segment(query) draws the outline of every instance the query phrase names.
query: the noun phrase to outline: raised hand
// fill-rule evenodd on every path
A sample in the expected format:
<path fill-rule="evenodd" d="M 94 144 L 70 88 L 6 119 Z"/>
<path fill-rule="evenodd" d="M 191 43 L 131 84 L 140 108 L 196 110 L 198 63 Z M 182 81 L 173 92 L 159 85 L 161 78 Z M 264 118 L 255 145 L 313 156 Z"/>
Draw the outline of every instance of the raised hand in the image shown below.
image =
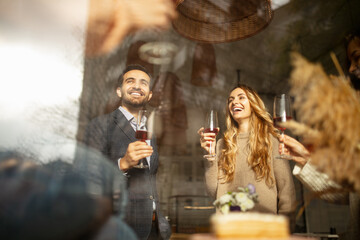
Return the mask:
<path fill-rule="evenodd" d="M 199 136 L 200 134 L 200 141 L 201 147 L 209 153 L 210 153 L 210 145 L 211 147 L 211 152 L 215 153 L 216 143 L 216 135 L 218 134 L 212 133 L 205 133 L 204 131 L 204 127 L 201 127 L 198 131 Z"/>

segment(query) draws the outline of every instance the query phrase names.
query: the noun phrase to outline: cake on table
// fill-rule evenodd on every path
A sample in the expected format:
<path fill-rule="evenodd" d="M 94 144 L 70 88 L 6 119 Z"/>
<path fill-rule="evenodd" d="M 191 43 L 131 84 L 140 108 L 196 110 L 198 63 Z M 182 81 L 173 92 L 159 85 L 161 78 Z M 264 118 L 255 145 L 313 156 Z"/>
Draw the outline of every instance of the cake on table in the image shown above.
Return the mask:
<path fill-rule="evenodd" d="M 213 231 L 218 239 L 242 239 L 240 238 L 249 239 L 288 239 L 290 235 L 288 219 L 284 216 L 279 215 L 269 214 L 250 212 L 231 212 L 228 214 L 214 214 L 211 218 L 211 224 Z"/>

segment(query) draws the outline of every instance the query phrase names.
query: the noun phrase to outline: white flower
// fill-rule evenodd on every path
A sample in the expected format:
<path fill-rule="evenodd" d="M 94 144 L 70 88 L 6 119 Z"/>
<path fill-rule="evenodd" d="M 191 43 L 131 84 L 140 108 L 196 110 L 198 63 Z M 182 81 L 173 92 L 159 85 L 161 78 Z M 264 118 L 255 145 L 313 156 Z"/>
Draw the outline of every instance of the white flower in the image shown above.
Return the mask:
<path fill-rule="evenodd" d="M 230 192 L 223 195 L 216 200 L 213 203 L 216 207 L 221 213 L 226 214 L 230 212 L 231 207 L 235 207 L 232 211 L 236 211 L 236 207 L 240 209 L 240 210 L 244 212 L 253 208 L 258 201 L 256 191 L 255 193 L 255 188 L 253 185 L 249 184 L 247 188 L 238 187 L 239 192 Z"/>
<path fill-rule="evenodd" d="M 235 194 L 235 199 L 237 204 L 240 204 L 248 200 L 250 198 L 248 198 L 246 193 L 240 192 Z"/>
<path fill-rule="evenodd" d="M 230 210 L 230 206 L 228 204 L 224 204 L 226 205 L 221 206 L 220 211 L 224 214 L 228 214 Z"/>
<path fill-rule="evenodd" d="M 253 208 L 255 205 L 254 201 L 246 197 L 247 199 L 240 204 L 240 207 L 242 211 L 246 211 Z"/>
<path fill-rule="evenodd" d="M 221 205 L 231 202 L 233 199 L 231 195 L 230 194 L 226 194 L 222 196 L 218 199 L 218 201 Z"/>

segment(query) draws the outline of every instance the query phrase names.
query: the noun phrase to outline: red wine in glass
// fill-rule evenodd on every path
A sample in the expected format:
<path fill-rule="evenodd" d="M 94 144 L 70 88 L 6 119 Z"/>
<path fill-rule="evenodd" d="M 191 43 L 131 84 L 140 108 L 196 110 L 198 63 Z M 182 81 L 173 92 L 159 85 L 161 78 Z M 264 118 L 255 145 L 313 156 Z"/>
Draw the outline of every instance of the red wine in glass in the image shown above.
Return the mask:
<path fill-rule="evenodd" d="M 140 110 L 138 113 L 137 120 L 135 136 L 139 141 L 146 142 L 146 140 L 148 140 L 149 135 L 147 129 L 148 131 L 147 124 L 148 118 L 148 114 L 147 110 Z M 148 165 L 143 162 L 148 160 L 144 159 L 141 159 L 140 161 L 139 159 L 139 164 L 134 166 L 136 168 L 142 168 L 140 169 L 148 168 Z"/>
<path fill-rule="evenodd" d="M 207 114 L 206 118 L 205 123 L 204 133 L 214 133 L 215 135 L 215 143 L 211 142 L 210 141 L 209 148 L 209 153 L 203 156 L 206 158 L 209 158 L 216 157 L 216 154 L 214 148 L 215 148 L 216 140 L 216 135 L 217 135 L 219 131 L 218 122 L 217 112 L 213 110 L 210 110 Z"/>
<path fill-rule="evenodd" d="M 219 129 L 218 128 L 205 128 L 204 131 L 204 133 L 214 133 L 216 137 L 217 133 L 218 135 Z"/>
<path fill-rule="evenodd" d="M 137 130 L 135 134 L 135 137 L 139 140 L 143 142 L 145 142 L 148 138 L 148 132 L 143 130 Z"/>
<path fill-rule="evenodd" d="M 274 126 L 280 130 L 280 131 L 284 132 L 286 129 L 286 128 L 279 125 L 279 123 L 284 122 L 291 120 L 292 120 L 292 117 L 291 116 L 287 116 L 283 119 L 282 117 L 274 117 L 273 122 L 274 120 Z"/>

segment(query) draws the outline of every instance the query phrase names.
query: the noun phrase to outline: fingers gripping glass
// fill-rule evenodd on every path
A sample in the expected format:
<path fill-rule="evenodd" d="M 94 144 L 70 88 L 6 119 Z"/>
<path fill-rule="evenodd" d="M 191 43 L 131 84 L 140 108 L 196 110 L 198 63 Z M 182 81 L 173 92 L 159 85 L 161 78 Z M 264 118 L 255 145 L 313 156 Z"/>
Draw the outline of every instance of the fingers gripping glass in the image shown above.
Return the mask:
<path fill-rule="evenodd" d="M 292 157 L 288 155 L 284 154 L 284 132 L 286 129 L 285 127 L 281 126 L 281 123 L 283 123 L 292 119 L 292 112 L 291 101 L 290 96 L 289 96 L 285 94 L 283 94 L 275 96 L 274 100 L 273 111 L 273 116 L 274 126 L 280 130 L 281 138 L 282 151 L 280 155 L 275 158 L 278 159 L 291 159 Z"/>
<path fill-rule="evenodd" d="M 217 112 L 213 110 L 210 110 L 207 114 L 205 121 L 204 132 L 204 134 L 211 133 L 216 134 L 211 137 L 214 138 L 210 141 L 209 142 L 209 150 L 208 154 L 204 155 L 204 158 L 207 158 L 216 157 L 215 147 L 216 143 L 216 137 L 219 131 L 218 121 Z"/>
<path fill-rule="evenodd" d="M 147 128 L 148 118 L 148 114 L 147 110 L 140 110 L 138 114 L 136 127 L 136 131 L 135 136 L 139 141 L 146 142 L 146 140 L 150 139 L 150 135 L 151 135 Z M 139 160 L 139 164 L 134 166 L 135 168 L 139 168 L 143 169 L 144 168 L 148 168 L 148 164 L 144 161 L 148 161 L 144 158 Z"/>

